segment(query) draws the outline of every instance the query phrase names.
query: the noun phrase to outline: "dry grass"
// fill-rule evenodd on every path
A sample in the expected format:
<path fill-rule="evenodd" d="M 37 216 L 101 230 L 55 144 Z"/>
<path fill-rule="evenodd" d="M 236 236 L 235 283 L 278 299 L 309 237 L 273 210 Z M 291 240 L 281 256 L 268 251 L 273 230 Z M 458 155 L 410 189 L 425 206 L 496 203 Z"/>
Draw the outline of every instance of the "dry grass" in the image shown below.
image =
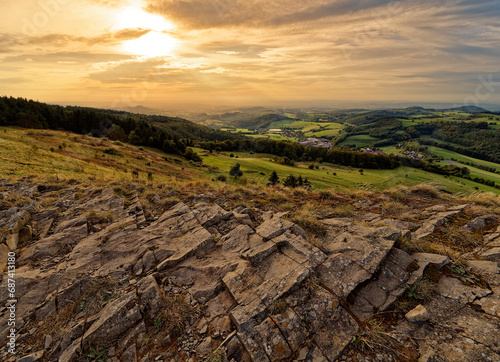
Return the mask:
<path fill-rule="evenodd" d="M 400 217 L 404 215 L 409 209 L 409 207 L 405 205 L 398 202 L 384 201 L 381 205 L 382 213 L 385 215 Z"/>
<path fill-rule="evenodd" d="M 371 354 L 382 353 L 391 355 L 396 358 L 397 361 L 411 361 L 415 360 L 414 351 L 408 349 L 403 346 L 392 337 L 388 331 L 384 321 L 379 319 L 370 319 L 361 325 L 361 331 L 351 339 L 351 345 L 357 350 L 364 353 Z"/>
<path fill-rule="evenodd" d="M 483 204 L 474 204 L 467 206 L 467 207 L 464 211 L 465 214 L 473 218 L 476 217 L 488 214 L 495 210 L 495 209 L 495 208 L 491 206 L 487 206 Z M 498 208 L 496 210 L 498 213 Z"/>
<path fill-rule="evenodd" d="M 478 235 L 466 229 L 457 226 L 457 225 L 452 224 L 447 226 L 441 230 L 443 237 L 444 243 L 448 244 L 451 247 L 460 251 L 470 251 L 479 246 L 483 244 L 482 238 Z"/>
<path fill-rule="evenodd" d="M 290 221 L 294 222 L 310 234 L 313 235 L 322 237 L 326 235 L 327 231 L 326 226 L 319 221 L 316 213 L 318 208 L 313 204 L 306 204 L 300 207 L 289 217 Z"/>
<path fill-rule="evenodd" d="M 107 303 L 119 297 L 120 293 L 117 280 L 110 278 L 100 278 L 92 281 L 85 291 L 78 299 L 58 310 L 55 314 L 39 323 L 35 332 L 26 342 L 27 345 L 31 346 L 33 350 L 43 349 L 46 334 L 51 335 L 54 341 L 61 340 L 73 324 L 77 315 L 92 316 L 100 312 Z"/>
<path fill-rule="evenodd" d="M 416 195 L 421 197 L 435 199 L 441 199 L 440 194 L 436 187 L 434 185 L 427 183 L 423 183 L 425 184 L 419 184 L 411 187 L 409 190 L 412 195 Z"/>
<path fill-rule="evenodd" d="M 407 252 L 411 254 L 415 252 L 421 252 L 428 253 L 439 254 L 447 256 L 452 260 L 456 260 L 460 258 L 462 251 L 457 250 L 441 241 L 433 239 L 429 239 L 418 240 L 410 238 L 411 239 L 403 239 L 398 240 L 398 247 Z"/>
<path fill-rule="evenodd" d="M 114 219 L 114 215 L 110 212 L 99 212 L 99 213 L 92 211 L 87 215 L 87 219 L 89 223 L 89 224 L 93 225 L 102 224 L 106 224 L 111 223 Z"/>
<path fill-rule="evenodd" d="M 401 185 L 399 185 L 391 189 L 384 191 L 384 194 L 389 196 L 394 200 L 398 202 L 404 202 L 408 200 L 410 191 L 408 187 Z"/>
<path fill-rule="evenodd" d="M 491 207 L 493 207 L 497 209 L 500 208 L 500 196 L 490 192 L 486 193 L 481 193 L 477 192 L 479 193 L 474 193 L 462 199 L 467 202 L 472 202 L 481 205 Z"/>
<path fill-rule="evenodd" d="M 88 288 L 84 292 L 78 301 L 74 304 L 74 312 L 79 313 L 83 312 L 85 315 L 90 316 L 99 312 L 109 302 L 121 296 L 122 292 L 118 287 L 119 285 L 118 280 L 110 278 L 102 278 L 93 280 Z"/>
<path fill-rule="evenodd" d="M 162 313 L 154 323 L 155 328 L 154 332 L 158 333 L 162 330 L 166 330 L 172 337 L 177 337 L 183 334 L 187 323 L 192 317 L 196 316 L 196 311 L 185 299 L 183 295 L 167 295 L 162 297 L 162 301 L 164 308 Z"/>
<path fill-rule="evenodd" d="M 337 217 L 352 217 L 356 214 L 355 213 L 353 206 L 348 204 L 342 204 L 344 205 L 340 205 L 333 208 L 332 213 Z"/>

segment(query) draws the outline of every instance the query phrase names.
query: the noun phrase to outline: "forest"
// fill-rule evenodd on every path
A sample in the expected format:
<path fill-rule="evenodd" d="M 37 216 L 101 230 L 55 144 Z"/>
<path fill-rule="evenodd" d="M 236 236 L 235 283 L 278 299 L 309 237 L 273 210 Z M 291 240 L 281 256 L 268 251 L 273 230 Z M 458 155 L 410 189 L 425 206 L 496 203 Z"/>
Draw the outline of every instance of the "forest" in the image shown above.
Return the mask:
<path fill-rule="evenodd" d="M 117 140 L 133 144 L 153 147 L 171 153 L 183 155 L 187 147 L 193 145 L 195 141 L 204 140 L 221 140 L 234 139 L 241 136 L 199 125 L 183 119 L 170 117 L 141 115 L 118 111 L 79 107 L 65 107 L 45 104 L 22 98 L 0 97 L 0 126 L 14 126 L 26 128 L 64 130 L 82 134 L 90 134 L 95 137 L 106 137 L 112 140 Z"/>

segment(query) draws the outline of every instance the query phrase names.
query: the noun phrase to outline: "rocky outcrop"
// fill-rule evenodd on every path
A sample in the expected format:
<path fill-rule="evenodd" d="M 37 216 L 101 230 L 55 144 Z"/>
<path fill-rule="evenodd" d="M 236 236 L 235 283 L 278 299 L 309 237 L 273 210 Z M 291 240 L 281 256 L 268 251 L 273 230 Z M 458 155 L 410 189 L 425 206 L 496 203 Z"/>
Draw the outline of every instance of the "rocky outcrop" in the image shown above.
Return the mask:
<path fill-rule="evenodd" d="M 328 218 L 321 221 L 327 231 L 325 238 L 312 240 L 306 232 L 280 214 L 254 209 L 227 210 L 202 198 L 200 202 L 178 203 L 160 215 L 148 216 L 137 195 L 118 196 L 111 190 L 78 189 L 48 190 L 37 188 L 29 211 L 17 208 L 1 212 L 0 218 L 11 236 L 30 226 L 31 239 L 24 236 L 16 250 L 18 266 L 16 284 L 17 312 L 19 334 L 24 342 L 20 353 L 27 358 L 41 357 L 56 361 L 77 361 L 81 356 L 104 357 L 109 361 L 202 360 L 222 356 L 229 361 L 333 361 L 366 358 L 353 356 L 350 345 L 363 338 L 370 321 L 388 313 L 395 315 L 394 306 L 430 270 L 439 275 L 433 297 L 419 301 L 419 307 L 391 319 L 393 328 L 384 333 L 402 348 L 416 350 L 421 360 L 454 359 L 461 348 L 470 361 L 481 355 L 495 360 L 500 352 L 496 336 L 499 331 L 499 271 L 495 251 L 498 233 L 494 228 L 499 221 L 491 217 L 467 221 L 462 227 L 484 233 L 485 247 L 470 254 L 469 267 L 479 275 L 488 276 L 488 282 L 471 282 L 448 266 L 451 262 L 449 257 L 432 253 L 403 251 L 403 239 L 424 240 L 465 211 L 465 206 L 429 208 L 421 213 L 427 218 L 418 223 L 386 218 L 374 213 L 356 218 Z M 37 197 L 55 197 L 59 198 L 44 209 L 37 208 Z M 382 351 L 377 360 L 397 360 L 398 355 Z M 0 262 L 11 249 L 6 241 L 0 245 Z M 0 290 L 0 301 L 7 301 L 4 276 Z M 0 310 L 0 325 L 6 327 L 7 309 Z M 8 330 L 2 327 L 1 338 L 6 338 Z M 2 360 L 10 356 L 3 350 Z"/>

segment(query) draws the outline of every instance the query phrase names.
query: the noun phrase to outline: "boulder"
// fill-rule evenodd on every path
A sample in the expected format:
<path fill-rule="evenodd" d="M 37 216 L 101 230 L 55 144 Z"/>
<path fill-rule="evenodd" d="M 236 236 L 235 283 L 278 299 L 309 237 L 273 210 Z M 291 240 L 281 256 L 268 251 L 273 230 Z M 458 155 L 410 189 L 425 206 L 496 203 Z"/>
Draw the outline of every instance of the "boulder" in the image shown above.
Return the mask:
<path fill-rule="evenodd" d="M 429 314 L 427 310 L 424 306 L 420 305 L 417 306 L 417 307 L 407 313 L 406 313 L 405 317 L 408 321 L 413 323 L 418 322 L 424 322 L 428 320 L 429 318 Z"/>

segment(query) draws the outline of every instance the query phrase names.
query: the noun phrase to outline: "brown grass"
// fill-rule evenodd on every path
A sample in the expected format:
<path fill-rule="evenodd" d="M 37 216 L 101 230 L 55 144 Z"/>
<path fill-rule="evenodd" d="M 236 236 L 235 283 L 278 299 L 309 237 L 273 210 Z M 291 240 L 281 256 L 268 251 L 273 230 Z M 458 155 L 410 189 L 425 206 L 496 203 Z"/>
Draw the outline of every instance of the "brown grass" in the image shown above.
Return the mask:
<path fill-rule="evenodd" d="M 426 198 L 436 199 L 440 199 L 440 194 L 436 187 L 430 184 L 426 183 L 424 184 L 419 184 L 411 187 L 409 190 L 412 195 L 415 195 L 420 196 Z"/>

